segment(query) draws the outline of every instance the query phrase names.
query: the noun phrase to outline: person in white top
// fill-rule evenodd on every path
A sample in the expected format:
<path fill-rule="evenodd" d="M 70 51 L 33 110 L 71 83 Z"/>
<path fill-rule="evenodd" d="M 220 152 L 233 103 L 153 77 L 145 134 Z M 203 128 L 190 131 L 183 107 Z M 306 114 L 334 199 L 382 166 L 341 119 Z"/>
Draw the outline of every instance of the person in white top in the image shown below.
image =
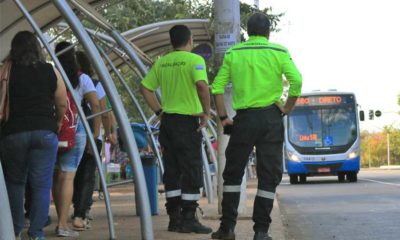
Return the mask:
<path fill-rule="evenodd" d="M 92 197 L 95 185 L 95 181 L 96 161 L 90 144 L 86 144 L 86 148 L 76 174 L 74 181 L 74 189 L 73 200 L 74 210 L 72 226 L 76 230 L 82 231 L 89 228 L 89 220 L 86 215 L 92 204 Z M 106 94 L 102 85 L 98 80 L 91 79 L 93 73 L 90 61 L 84 52 L 78 51 L 77 50 L 76 55 L 81 76 L 85 76 L 85 81 L 90 82 L 96 87 L 96 96 L 99 103 L 101 112 L 106 110 Z M 111 139 L 110 112 L 101 115 L 101 117 L 106 139 Z M 81 105 L 87 115 L 93 114 L 90 108 L 84 100 Z M 100 152 L 102 148 L 102 136 L 100 136 L 96 139 L 97 151 Z"/>
<path fill-rule="evenodd" d="M 78 167 L 85 149 L 86 143 L 86 134 L 82 122 L 78 120 L 76 131 L 74 147 L 70 151 L 59 153 L 58 156 L 56 165 L 57 169 L 55 170 L 53 182 L 53 195 L 58 217 L 58 224 L 56 228 L 57 235 L 61 237 L 75 237 L 79 236 L 79 233 L 68 228 L 67 222 L 69 210 L 71 204 L 74 188 L 73 181 Z M 58 56 L 59 60 L 69 79 L 74 89 L 73 93 L 79 102 L 84 98 L 89 104 L 93 114 L 97 113 L 100 109 L 98 100 L 96 94 L 96 89 L 92 81 L 88 75 L 78 73 L 78 67 L 75 56 L 75 52 L 73 48 Z M 100 116 L 93 119 L 93 135 L 96 139 L 99 135 L 100 123 Z M 56 52 L 60 52 L 62 50 L 71 46 L 71 44 L 67 42 L 62 42 L 56 45 Z"/>

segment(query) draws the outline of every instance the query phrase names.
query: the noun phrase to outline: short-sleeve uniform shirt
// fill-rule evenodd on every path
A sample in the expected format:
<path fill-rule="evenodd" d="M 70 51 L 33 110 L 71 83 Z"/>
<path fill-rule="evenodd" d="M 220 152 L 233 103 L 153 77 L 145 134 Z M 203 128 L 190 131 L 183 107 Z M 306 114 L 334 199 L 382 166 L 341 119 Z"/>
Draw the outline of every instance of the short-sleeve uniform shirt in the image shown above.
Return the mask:
<path fill-rule="evenodd" d="M 185 51 L 174 51 L 164 56 L 157 61 L 143 80 L 142 85 L 148 89 L 154 91 L 160 87 L 162 98 L 162 107 L 164 112 L 169 113 L 174 113 L 186 115 L 191 115 L 203 112 L 202 106 L 197 93 L 196 82 L 203 80 L 208 84 L 207 74 L 205 61 L 201 56 Z"/>

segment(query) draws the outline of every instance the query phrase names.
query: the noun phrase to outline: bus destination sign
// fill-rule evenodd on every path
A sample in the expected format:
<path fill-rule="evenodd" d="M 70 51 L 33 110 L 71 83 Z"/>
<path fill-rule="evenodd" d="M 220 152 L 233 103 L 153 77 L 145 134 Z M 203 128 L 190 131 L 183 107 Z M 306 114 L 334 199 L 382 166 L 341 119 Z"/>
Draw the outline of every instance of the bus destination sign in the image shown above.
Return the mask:
<path fill-rule="evenodd" d="M 299 97 L 296 102 L 297 107 L 298 106 L 316 106 L 333 105 L 337 105 L 349 103 L 354 101 L 355 100 L 352 101 L 353 97 L 349 95 L 344 96 L 332 95 L 327 95 L 325 96 L 309 96 Z"/>

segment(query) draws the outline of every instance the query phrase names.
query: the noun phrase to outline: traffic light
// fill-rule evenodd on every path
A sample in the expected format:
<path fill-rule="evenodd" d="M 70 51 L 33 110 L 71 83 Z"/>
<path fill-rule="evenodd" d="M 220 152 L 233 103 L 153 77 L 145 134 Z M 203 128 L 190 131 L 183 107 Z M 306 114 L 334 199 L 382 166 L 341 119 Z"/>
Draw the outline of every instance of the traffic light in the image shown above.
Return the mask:
<path fill-rule="evenodd" d="M 369 110 L 369 120 L 373 120 L 374 118 L 374 111 L 373 110 Z"/>
<path fill-rule="evenodd" d="M 375 110 L 369 110 L 369 115 L 368 113 L 369 117 L 369 120 L 374 120 L 374 115 L 375 117 L 379 117 L 383 114 L 382 113 L 380 110 L 373 111 Z"/>

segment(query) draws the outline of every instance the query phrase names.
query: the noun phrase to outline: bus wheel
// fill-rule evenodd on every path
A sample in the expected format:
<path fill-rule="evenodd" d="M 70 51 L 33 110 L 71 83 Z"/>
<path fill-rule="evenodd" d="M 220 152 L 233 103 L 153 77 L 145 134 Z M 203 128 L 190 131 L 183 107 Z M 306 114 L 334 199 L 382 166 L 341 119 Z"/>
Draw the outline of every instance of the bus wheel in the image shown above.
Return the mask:
<path fill-rule="evenodd" d="M 300 179 L 300 183 L 306 183 L 306 178 L 307 178 L 305 174 L 301 174 L 300 176 L 299 174 Z"/>
<path fill-rule="evenodd" d="M 347 173 L 347 178 L 349 181 L 350 182 L 357 182 L 357 173 L 355 172 L 351 172 Z"/>
<path fill-rule="evenodd" d="M 293 184 L 297 184 L 298 182 L 298 175 L 289 175 L 290 177 L 290 183 Z"/>
<path fill-rule="evenodd" d="M 339 182 L 343 182 L 345 179 L 345 174 L 340 172 L 338 174 L 338 180 Z"/>

